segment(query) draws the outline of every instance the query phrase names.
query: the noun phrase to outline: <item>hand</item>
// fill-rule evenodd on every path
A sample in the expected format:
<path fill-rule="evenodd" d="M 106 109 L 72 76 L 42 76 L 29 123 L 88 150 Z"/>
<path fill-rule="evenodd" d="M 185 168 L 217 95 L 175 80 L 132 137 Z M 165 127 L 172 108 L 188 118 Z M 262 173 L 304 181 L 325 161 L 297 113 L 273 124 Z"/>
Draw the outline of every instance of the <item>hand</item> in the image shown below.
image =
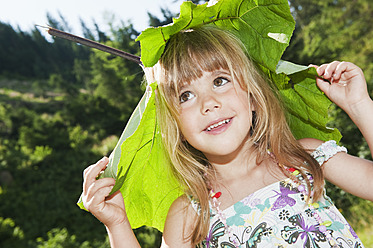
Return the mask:
<path fill-rule="evenodd" d="M 371 101 L 368 93 L 365 79 L 362 70 L 357 66 L 349 62 L 343 62 L 335 61 L 328 64 L 324 64 L 320 66 L 309 65 L 316 68 L 319 76 L 331 82 L 329 83 L 321 78 L 317 78 L 316 81 L 319 88 L 325 93 L 328 98 L 348 113 L 354 112 L 356 108 L 363 106 L 364 102 Z"/>
<path fill-rule="evenodd" d="M 111 178 L 104 178 L 96 180 L 97 175 L 106 168 L 108 163 L 109 159 L 105 157 L 96 163 L 86 168 L 84 172 L 83 193 L 82 197 L 83 203 L 85 208 L 89 211 L 99 220 L 105 225 L 109 227 L 121 224 L 128 221 L 126 214 L 125 209 L 124 203 L 122 195 L 120 191 L 118 191 L 113 194 L 109 196 L 109 192 L 110 193 L 115 183 L 115 179 Z"/>

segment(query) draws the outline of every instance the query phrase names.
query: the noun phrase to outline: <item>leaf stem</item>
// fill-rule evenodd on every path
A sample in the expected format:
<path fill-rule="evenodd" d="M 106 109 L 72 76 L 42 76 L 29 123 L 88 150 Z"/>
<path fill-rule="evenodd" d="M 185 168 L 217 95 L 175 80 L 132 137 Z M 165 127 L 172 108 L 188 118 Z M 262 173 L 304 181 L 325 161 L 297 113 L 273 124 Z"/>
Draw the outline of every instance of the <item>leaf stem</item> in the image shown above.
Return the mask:
<path fill-rule="evenodd" d="M 139 56 L 134 55 L 123 51 L 121 50 L 110 47 L 94 41 L 74 35 L 57 29 L 51 27 L 47 27 L 36 25 L 37 26 L 47 29 L 48 34 L 61 38 L 65 39 L 93 48 L 112 54 L 126 59 L 136 63 L 141 66 L 143 67 L 142 63 Z"/>

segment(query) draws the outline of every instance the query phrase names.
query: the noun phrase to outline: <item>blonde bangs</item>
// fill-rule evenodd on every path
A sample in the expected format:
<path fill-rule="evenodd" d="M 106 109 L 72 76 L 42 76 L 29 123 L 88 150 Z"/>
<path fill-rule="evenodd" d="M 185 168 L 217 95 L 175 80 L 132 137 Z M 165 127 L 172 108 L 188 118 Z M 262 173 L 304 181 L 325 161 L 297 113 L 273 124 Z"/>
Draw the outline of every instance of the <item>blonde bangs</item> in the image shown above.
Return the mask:
<path fill-rule="evenodd" d="M 167 59 L 162 60 L 163 66 L 168 69 L 170 80 L 171 81 L 178 85 L 183 85 L 192 81 L 196 80 L 201 77 L 204 71 L 211 72 L 220 69 L 228 69 L 228 67 L 225 54 L 215 45 L 203 39 L 199 41 L 195 40 L 191 32 L 184 37 L 179 36 L 167 45 L 169 46 L 167 47 L 174 46 L 173 48 L 167 50 L 168 52 L 172 52 L 172 55 L 164 54 Z M 205 37 L 209 39 L 214 37 Z M 199 36 L 195 36 L 198 38 L 202 38 Z"/>

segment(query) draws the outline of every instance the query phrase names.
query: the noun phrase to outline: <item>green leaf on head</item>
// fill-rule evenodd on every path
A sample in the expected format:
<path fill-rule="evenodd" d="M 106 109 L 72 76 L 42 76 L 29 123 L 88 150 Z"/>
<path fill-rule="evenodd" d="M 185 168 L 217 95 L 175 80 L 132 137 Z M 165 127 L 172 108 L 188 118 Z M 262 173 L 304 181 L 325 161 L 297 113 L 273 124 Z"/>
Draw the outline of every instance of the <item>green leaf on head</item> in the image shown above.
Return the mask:
<path fill-rule="evenodd" d="M 136 41 L 140 41 L 141 49 L 141 59 L 145 67 L 150 67 L 156 64 L 160 58 L 166 46 L 167 42 L 172 35 L 184 30 L 204 25 L 215 25 L 223 29 L 227 29 L 235 33 L 245 45 L 251 58 L 257 63 L 274 71 L 285 49 L 288 45 L 294 29 L 295 23 L 290 11 L 289 6 L 287 1 L 279 0 L 265 0 L 259 1 L 237 0 L 221 0 L 212 6 L 208 6 L 208 3 L 201 5 L 196 5 L 191 2 L 183 2 L 180 11 L 180 16 L 174 20 L 174 24 L 155 28 L 149 28 L 142 32 Z"/>

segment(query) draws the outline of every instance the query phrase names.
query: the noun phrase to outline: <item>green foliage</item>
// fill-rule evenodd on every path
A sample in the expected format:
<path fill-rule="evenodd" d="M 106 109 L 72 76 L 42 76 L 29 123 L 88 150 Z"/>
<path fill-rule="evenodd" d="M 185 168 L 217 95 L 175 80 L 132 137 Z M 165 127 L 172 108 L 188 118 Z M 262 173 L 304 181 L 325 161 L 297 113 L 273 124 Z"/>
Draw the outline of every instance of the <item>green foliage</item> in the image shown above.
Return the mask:
<path fill-rule="evenodd" d="M 35 28 L 31 33 L 26 33 L 21 31 L 17 32 L 9 25 L 0 22 L 0 44 L 8 49 L 0 50 L 0 75 L 10 77 L 33 79 L 38 78 L 46 78 L 52 73 L 58 73 L 66 80 L 72 83 L 76 82 L 71 72 L 73 67 L 75 58 L 88 58 L 90 50 L 82 46 L 77 46 L 68 41 L 62 40 L 56 40 L 53 44 L 48 42 L 45 37 L 41 34 L 39 30 Z"/>
<path fill-rule="evenodd" d="M 142 248 L 149 248 L 160 247 L 161 243 L 161 233 L 156 229 L 149 227 L 144 226 L 134 230 L 134 232 Z"/>
<path fill-rule="evenodd" d="M 34 247 L 41 248 L 96 248 L 102 248 L 109 247 L 109 242 L 108 238 L 103 242 L 91 242 L 87 241 L 81 242 L 78 241 L 75 235 L 71 235 L 69 234 L 67 229 L 65 228 L 55 228 L 47 232 L 47 239 L 45 240 L 44 238 L 40 237 L 36 239 L 36 246 Z"/>
<path fill-rule="evenodd" d="M 9 218 L 6 218 L 0 217 L 0 241 L 1 247 L 14 247 L 18 246 L 23 245 L 25 244 L 24 235 L 23 231 L 17 226 L 15 224 L 13 220 Z"/>
<path fill-rule="evenodd" d="M 0 104 L 0 134 L 4 134 L 9 132 L 12 128 L 12 122 L 8 115 L 7 114 L 10 108 L 10 105 L 4 104 Z"/>
<path fill-rule="evenodd" d="M 37 241 L 37 247 L 40 248 L 48 248 L 52 247 L 59 248 L 72 248 L 89 247 L 85 245 L 80 245 L 76 240 L 76 239 L 75 235 L 69 235 L 67 229 L 65 228 L 61 229 L 55 228 L 48 232 L 47 235 L 48 239 L 44 240 L 43 238 L 39 238 L 35 241 Z"/>
<path fill-rule="evenodd" d="M 357 232 L 358 237 L 360 238 L 365 246 L 366 247 L 373 247 L 373 227 L 371 226 L 369 226 L 363 229 L 358 229 Z"/>
<path fill-rule="evenodd" d="M 119 110 L 115 115 L 122 115 L 123 111 L 128 116 L 135 107 L 143 91 L 141 85 L 143 74 L 141 67 L 134 63 L 119 57 L 113 57 L 112 55 L 99 51 L 95 51 L 90 58 L 91 74 L 90 84 L 89 88 L 93 89 L 94 96 L 105 99 L 110 105 L 115 106 Z M 114 41 L 107 41 L 107 45 L 120 49 L 133 54 L 139 54 L 139 48 L 134 39 L 138 34 L 131 25 L 125 26 L 123 23 L 122 25 L 111 30 Z"/>
<path fill-rule="evenodd" d="M 82 212 L 75 204 L 81 191 L 82 179 L 81 175 L 84 168 L 112 150 L 124 125 L 142 93 L 141 83 L 142 79 L 142 72 L 141 68 L 126 61 L 86 50 L 80 46 L 70 42 L 56 39 L 51 43 L 44 41 L 49 50 L 49 56 L 42 53 L 44 61 L 51 58 L 49 67 L 42 73 L 38 72 L 34 75 L 22 74 L 30 80 L 21 81 L 16 73 L 8 70 L 0 76 L 0 132 L 2 137 L 0 144 L 0 215 L 14 222 L 14 228 L 3 225 L 0 230 L 10 236 L 10 231 L 16 228 L 23 231 L 22 239 L 13 237 L 11 245 L 9 239 L 0 239 L 0 247 L 108 247 L 105 228 L 88 213 Z M 108 43 L 121 49 L 130 49 L 134 54 L 139 53 L 138 46 L 133 39 L 139 34 L 133 30 L 132 25 L 123 25 L 114 29 Z M 155 233 L 148 230 L 149 235 L 143 238 L 142 243 L 153 242 Z M 32 50 L 30 42 L 25 44 L 25 49 Z M 18 60 L 33 64 L 29 60 Z M 9 75 L 14 75 L 13 79 L 8 79 Z"/>

